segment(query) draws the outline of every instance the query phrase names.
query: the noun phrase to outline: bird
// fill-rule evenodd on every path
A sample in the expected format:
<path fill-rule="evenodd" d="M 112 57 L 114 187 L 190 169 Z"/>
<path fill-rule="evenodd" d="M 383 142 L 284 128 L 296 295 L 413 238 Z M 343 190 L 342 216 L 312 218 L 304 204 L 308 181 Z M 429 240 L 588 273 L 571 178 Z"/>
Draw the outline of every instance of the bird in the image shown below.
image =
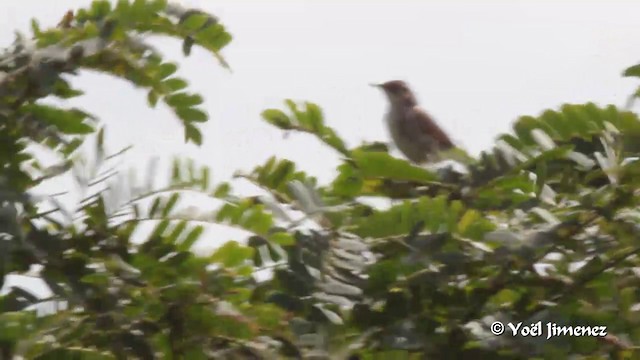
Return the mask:
<path fill-rule="evenodd" d="M 399 80 L 392 80 L 387 82 L 370 85 L 381 89 L 385 94 L 389 103 L 389 108 L 385 118 L 390 135 L 397 148 L 407 159 L 416 164 L 425 164 L 439 161 L 441 152 L 451 149 L 456 147 L 450 137 L 418 103 L 416 96 L 405 81 Z"/>
<path fill-rule="evenodd" d="M 58 28 L 64 29 L 68 29 L 72 27 L 72 22 L 74 19 L 74 13 L 71 9 L 65 13 L 65 14 L 61 20 L 57 25 Z"/>

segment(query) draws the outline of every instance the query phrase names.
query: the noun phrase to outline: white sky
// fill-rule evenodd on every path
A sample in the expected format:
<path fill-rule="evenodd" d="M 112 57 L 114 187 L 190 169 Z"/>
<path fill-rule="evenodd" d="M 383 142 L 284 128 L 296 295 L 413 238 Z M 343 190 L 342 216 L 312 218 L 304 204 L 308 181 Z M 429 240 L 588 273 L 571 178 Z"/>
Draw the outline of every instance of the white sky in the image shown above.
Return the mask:
<path fill-rule="evenodd" d="M 71 104 L 91 110 L 108 125 L 107 142 L 113 151 L 130 144 L 136 145 L 127 157 L 133 166 L 143 166 L 153 155 L 166 159 L 174 155 L 188 156 L 211 167 L 216 180 L 226 179 L 236 169 L 250 169 L 262 163 L 273 154 L 293 160 L 306 171 L 324 181 L 330 180 L 338 163 L 336 155 L 308 136 L 294 134 L 285 140 L 280 131 L 264 124 L 259 115 L 265 108 L 280 107 L 285 98 L 317 102 L 324 110 L 327 121 L 353 146 L 363 141 L 389 141 L 382 119 L 386 104 L 380 92 L 368 86 L 370 82 L 398 79 L 407 80 L 417 93 L 422 105 L 467 149 L 474 152 L 489 148 L 497 135 L 508 130 L 518 116 L 539 114 L 543 109 L 554 108 L 565 102 L 577 103 L 593 101 L 599 104 L 623 104 L 638 82 L 620 77 L 623 69 L 640 61 L 639 2 L 591 1 L 492 1 L 217 1 L 194 0 L 183 2 L 217 14 L 234 36 L 234 41 L 223 52 L 233 69 L 233 73 L 223 70 L 206 52 L 196 50 L 190 58 L 182 60 L 179 42 L 162 42 L 160 47 L 168 57 L 184 64 L 179 73 L 190 81 L 191 89 L 203 94 L 212 120 L 204 126 L 205 142 L 203 146 L 184 145 L 179 122 L 164 108 L 148 109 L 145 94 L 123 82 L 92 74 L 84 75 L 75 82 L 89 93 Z M 15 28 L 28 32 L 30 17 L 38 18 L 42 26 L 54 26 L 67 10 L 90 4 L 89 0 L 4 0 L 0 14 L 0 43 L 10 45 Z"/>

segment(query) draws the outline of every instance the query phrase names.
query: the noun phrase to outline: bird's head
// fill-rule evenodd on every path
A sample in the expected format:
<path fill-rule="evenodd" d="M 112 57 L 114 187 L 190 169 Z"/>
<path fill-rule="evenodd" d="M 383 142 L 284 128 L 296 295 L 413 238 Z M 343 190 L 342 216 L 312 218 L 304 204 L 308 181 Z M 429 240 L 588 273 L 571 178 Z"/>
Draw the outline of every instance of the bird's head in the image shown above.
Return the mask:
<path fill-rule="evenodd" d="M 417 101 L 413 93 L 407 84 L 407 83 L 401 80 L 393 80 L 378 84 L 370 84 L 372 86 L 382 89 L 385 93 L 392 105 L 409 105 L 411 106 L 416 105 Z"/>

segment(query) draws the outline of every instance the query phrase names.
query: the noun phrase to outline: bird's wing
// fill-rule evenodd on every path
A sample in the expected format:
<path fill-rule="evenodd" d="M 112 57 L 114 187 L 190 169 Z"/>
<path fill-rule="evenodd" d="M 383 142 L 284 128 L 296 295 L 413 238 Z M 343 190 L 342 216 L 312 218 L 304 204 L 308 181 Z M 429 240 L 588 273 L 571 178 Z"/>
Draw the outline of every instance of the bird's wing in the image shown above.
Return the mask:
<path fill-rule="evenodd" d="M 415 122 L 418 126 L 421 132 L 428 134 L 437 141 L 439 147 L 442 150 L 453 147 L 455 146 L 447 134 L 437 124 L 432 118 L 431 116 L 418 106 L 414 106 L 411 116 L 414 116 L 416 120 Z"/>

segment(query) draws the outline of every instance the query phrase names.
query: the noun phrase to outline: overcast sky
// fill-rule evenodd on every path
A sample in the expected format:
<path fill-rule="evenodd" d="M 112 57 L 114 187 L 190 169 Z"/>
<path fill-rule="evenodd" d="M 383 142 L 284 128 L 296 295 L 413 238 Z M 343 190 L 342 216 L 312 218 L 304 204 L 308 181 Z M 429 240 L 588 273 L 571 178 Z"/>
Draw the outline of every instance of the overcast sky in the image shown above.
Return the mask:
<path fill-rule="evenodd" d="M 414 88 L 421 103 L 459 143 L 474 153 L 489 148 L 497 135 L 510 129 L 510 125 L 518 116 L 533 115 L 566 102 L 622 105 L 638 83 L 620 76 L 623 69 L 640 61 L 640 2 L 476 1 L 225 1 L 193 0 L 182 2 L 218 15 L 235 38 L 223 52 L 234 72 L 223 70 L 211 56 L 203 51 L 195 51 L 190 58 L 182 59 L 179 42 L 164 41 L 159 44 L 167 58 L 182 61 L 180 74 L 190 81 L 191 89 L 204 95 L 206 108 L 212 118 L 203 128 L 205 143 L 200 147 L 184 144 L 180 124 L 166 108 L 148 109 L 144 92 L 102 75 L 86 74 L 77 79 L 76 85 L 88 91 L 87 95 L 71 103 L 97 113 L 107 126 L 107 142 L 113 151 L 130 144 L 136 145 L 127 158 L 133 166 L 142 166 L 155 156 L 168 160 L 172 155 L 188 156 L 212 168 L 216 180 L 226 179 L 237 169 L 250 169 L 262 163 L 273 154 L 291 159 L 322 181 L 329 181 L 338 162 L 337 156 L 308 136 L 294 134 L 284 140 L 281 132 L 263 123 L 259 115 L 265 108 L 280 107 L 285 98 L 315 102 L 323 108 L 328 123 L 353 146 L 363 141 L 389 141 L 382 118 L 386 105 L 381 93 L 366 84 L 377 81 L 404 79 Z M 54 26 L 66 11 L 90 4 L 89 0 L 5 0 L 0 11 L 0 43 L 10 45 L 15 29 L 28 32 L 30 17 L 38 18 L 42 26 Z"/>

